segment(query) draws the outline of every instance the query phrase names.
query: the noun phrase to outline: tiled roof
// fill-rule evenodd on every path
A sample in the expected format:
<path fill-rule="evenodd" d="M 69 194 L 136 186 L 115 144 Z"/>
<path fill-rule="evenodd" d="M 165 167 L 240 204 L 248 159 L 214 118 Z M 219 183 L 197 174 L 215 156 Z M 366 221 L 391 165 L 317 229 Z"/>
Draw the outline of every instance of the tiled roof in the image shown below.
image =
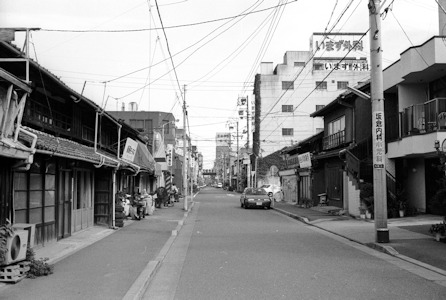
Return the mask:
<path fill-rule="evenodd" d="M 53 135 L 36 130 L 28 127 L 23 127 L 27 130 L 37 135 L 37 139 L 36 148 L 37 152 L 52 152 L 56 156 L 62 156 L 78 160 L 99 164 L 101 163 L 101 155 L 95 153 L 94 148 L 63 138 L 57 137 Z M 102 164 L 106 166 L 117 167 L 118 164 L 114 157 L 104 153 L 105 160 Z M 32 138 L 29 136 L 21 133 L 19 136 L 21 140 L 31 142 Z"/>

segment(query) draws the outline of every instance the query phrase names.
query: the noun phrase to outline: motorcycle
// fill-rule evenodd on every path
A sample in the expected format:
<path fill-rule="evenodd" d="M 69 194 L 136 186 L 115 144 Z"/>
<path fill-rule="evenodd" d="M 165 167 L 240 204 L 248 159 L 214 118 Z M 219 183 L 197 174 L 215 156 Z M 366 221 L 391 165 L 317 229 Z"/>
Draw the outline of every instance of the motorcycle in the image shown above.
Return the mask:
<path fill-rule="evenodd" d="M 145 211 L 146 203 L 145 199 L 142 199 L 139 195 L 135 195 L 133 201 L 134 212 L 134 216 L 136 220 L 140 220 L 143 218 L 145 218 Z"/>

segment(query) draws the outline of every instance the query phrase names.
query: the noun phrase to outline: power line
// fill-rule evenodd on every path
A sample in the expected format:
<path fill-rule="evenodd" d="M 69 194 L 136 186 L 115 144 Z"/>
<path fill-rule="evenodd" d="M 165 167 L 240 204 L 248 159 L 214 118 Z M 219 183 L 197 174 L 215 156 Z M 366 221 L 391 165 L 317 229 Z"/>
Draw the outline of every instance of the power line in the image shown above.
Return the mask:
<path fill-rule="evenodd" d="M 319 49 L 316 49 L 309 59 L 305 62 L 305 64 L 301 70 L 300 70 L 292 81 L 294 85 L 294 83 L 303 71 L 305 68 L 314 57 Z M 333 25 L 328 33 L 331 33 L 334 29 L 334 28 L 339 22 L 342 17 L 351 5 L 352 4 L 354 0 L 351 0 L 344 10 L 341 14 L 336 21 L 334 25 Z M 290 89 L 291 85 L 289 85 L 282 94 L 273 105 L 271 108 L 263 118 L 260 122 L 262 122 L 266 117 L 272 110 L 283 97 L 289 89 Z M 324 35 L 322 42 L 327 38 L 327 35 Z"/>
<path fill-rule="evenodd" d="M 233 16 L 220 18 L 211 20 L 192 23 L 187 24 L 167 26 L 165 28 L 164 26 L 152 28 L 129 29 L 115 30 L 86 30 L 64 29 L 40 29 L 40 31 L 55 32 L 63 32 L 84 33 L 115 33 L 138 32 L 151 31 L 153 30 L 162 29 L 162 30 L 201 25 L 210 23 L 236 19 L 237 18 L 247 16 L 253 14 L 259 13 L 273 9 L 275 9 L 279 6 L 285 6 L 300 0 L 292 0 L 291 2 L 258 10 Z"/>

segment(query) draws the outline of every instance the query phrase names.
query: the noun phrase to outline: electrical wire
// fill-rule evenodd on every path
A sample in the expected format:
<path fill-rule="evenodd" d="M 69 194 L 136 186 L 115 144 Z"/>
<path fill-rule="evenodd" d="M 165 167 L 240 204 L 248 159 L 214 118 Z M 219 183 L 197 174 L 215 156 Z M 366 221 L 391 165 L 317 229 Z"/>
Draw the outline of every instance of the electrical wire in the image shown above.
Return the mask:
<path fill-rule="evenodd" d="M 263 118 L 262 118 L 260 122 L 262 122 L 272 110 L 279 102 L 290 88 L 292 86 L 290 85 L 289 85 L 280 96 L 272 106 L 270 109 Z M 297 74 L 292 81 L 294 83 L 295 82 L 306 67 L 311 61 L 314 57 L 319 49 L 316 49 L 309 59 L 306 61 L 304 66 Z M 342 17 L 351 5 L 352 4 L 354 0 L 351 0 L 336 21 L 334 25 L 333 25 L 328 33 L 331 33 L 334 29 L 334 28 L 339 22 Z M 326 34 L 321 42 L 322 42 L 326 39 L 327 35 Z"/>
<path fill-rule="evenodd" d="M 228 20 L 232 20 L 241 17 L 263 12 L 266 11 L 277 8 L 277 6 L 273 6 L 267 8 L 261 9 L 247 13 L 244 13 L 233 16 L 220 18 L 211 20 L 192 23 L 187 24 L 167 26 L 165 28 L 164 26 L 152 28 L 129 29 L 117 30 L 85 30 L 63 29 L 40 29 L 40 31 L 57 32 L 67 32 L 90 33 L 117 33 L 134 32 L 138 32 L 162 29 L 161 30 L 195 26 Z M 293 0 L 288 3 L 282 4 L 281 6 L 289 5 L 300 0 Z"/>
<path fill-rule="evenodd" d="M 316 91 L 320 84 L 326 80 L 334 71 L 336 69 L 332 69 L 319 83 L 298 105 L 294 108 L 293 112 L 308 99 L 311 94 L 315 91 Z M 364 37 L 369 31 L 371 29 L 368 29 L 361 37 L 353 47 L 346 53 L 344 57 L 340 62 L 346 57 Z M 281 122 L 273 131 L 276 131 L 285 121 L 285 120 Z M 267 138 L 271 135 L 269 135 L 265 138 Z"/>

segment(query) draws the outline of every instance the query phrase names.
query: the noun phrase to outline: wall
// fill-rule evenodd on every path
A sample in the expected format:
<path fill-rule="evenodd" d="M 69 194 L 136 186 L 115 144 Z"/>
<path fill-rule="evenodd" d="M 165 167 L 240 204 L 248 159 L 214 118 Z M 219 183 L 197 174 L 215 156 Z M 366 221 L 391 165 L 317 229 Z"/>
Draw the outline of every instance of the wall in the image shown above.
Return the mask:
<path fill-rule="evenodd" d="M 398 84 L 399 107 L 399 111 L 403 111 L 403 109 L 414 104 L 418 104 L 423 103 L 429 100 L 427 96 L 428 94 L 428 84 Z"/>
<path fill-rule="evenodd" d="M 354 86 L 361 80 L 368 76 L 368 72 L 336 70 L 330 75 L 329 79 L 325 79 L 326 75 L 331 71 L 325 70 L 314 70 L 311 62 L 305 68 L 294 66 L 294 62 L 300 61 L 309 52 L 301 51 L 287 52 L 285 60 L 286 64 L 277 65 L 277 74 L 261 75 L 259 92 L 261 100 L 261 120 L 259 134 L 260 147 L 263 151 L 264 156 L 305 139 L 317 133 L 319 128 L 323 128 L 324 123 L 322 118 L 313 118 L 309 115 L 316 110 L 316 105 L 326 105 L 331 102 L 341 93 L 346 90 L 337 90 L 337 81 L 348 81 L 350 86 Z M 294 81 L 294 90 L 282 91 L 282 81 Z M 327 90 L 315 90 L 316 85 L 316 81 L 327 81 Z M 293 128 L 294 132 L 293 136 L 282 136 L 282 128 Z M 293 112 L 282 112 L 282 105 L 293 105 Z M 280 125 L 278 125 L 277 119 L 280 119 Z M 296 79 L 298 73 L 302 74 Z"/>
<path fill-rule="evenodd" d="M 346 172 L 343 172 L 344 182 L 344 186 L 343 184 L 344 189 L 343 193 L 344 197 L 344 209 L 346 209 L 350 215 L 355 216 L 359 216 L 360 196 L 359 197 L 360 192 L 346 174 Z"/>

